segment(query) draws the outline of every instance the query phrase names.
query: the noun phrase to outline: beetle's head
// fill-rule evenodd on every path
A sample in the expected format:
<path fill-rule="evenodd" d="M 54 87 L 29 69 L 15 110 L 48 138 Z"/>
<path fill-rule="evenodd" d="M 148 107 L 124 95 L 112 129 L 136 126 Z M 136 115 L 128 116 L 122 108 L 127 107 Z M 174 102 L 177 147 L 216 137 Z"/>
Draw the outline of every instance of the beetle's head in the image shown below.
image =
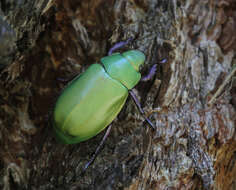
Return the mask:
<path fill-rule="evenodd" d="M 141 51 L 137 50 L 130 50 L 125 52 L 122 54 L 127 60 L 128 58 L 128 60 L 137 72 L 139 72 L 139 69 L 140 65 L 144 64 L 145 58 L 145 56 Z"/>

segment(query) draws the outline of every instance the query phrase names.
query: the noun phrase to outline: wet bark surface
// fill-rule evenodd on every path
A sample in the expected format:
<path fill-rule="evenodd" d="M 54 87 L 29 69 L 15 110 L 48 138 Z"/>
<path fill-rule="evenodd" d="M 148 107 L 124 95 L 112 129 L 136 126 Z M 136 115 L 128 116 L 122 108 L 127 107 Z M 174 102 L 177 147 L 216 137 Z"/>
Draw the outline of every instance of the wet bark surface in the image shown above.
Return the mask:
<path fill-rule="evenodd" d="M 48 0 L 26 1 L 0 0 L 0 23 L 0 189 L 114 189 L 213 189 L 232 190 L 236 189 L 236 136 L 235 132 L 236 116 L 236 84 L 235 80 L 236 64 L 235 52 L 236 46 L 236 1 L 232 0 L 181 1 L 145 0 L 90 0 L 86 1 L 72 0 Z M 134 39 L 130 44 L 121 50 L 138 49 L 146 54 L 146 61 L 140 73 L 144 76 L 154 64 L 158 64 L 158 70 L 152 81 L 141 82 L 135 87 L 135 91 L 147 115 L 157 128 L 154 132 L 141 117 L 130 97 L 114 123 L 112 129 L 103 149 L 91 167 L 81 176 L 82 170 L 100 142 L 104 132 L 89 140 L 75 145 L 63 145 L 55 140 L 50 122 L 52 109 L 57 97 L 66 84 L 58 79 L 69 79 L 82 72 L 106 55 L 110 47 L 115 43 L 130 38 Z M 161 59 L 167 59 L 166 63 L 160 64 Z"/>

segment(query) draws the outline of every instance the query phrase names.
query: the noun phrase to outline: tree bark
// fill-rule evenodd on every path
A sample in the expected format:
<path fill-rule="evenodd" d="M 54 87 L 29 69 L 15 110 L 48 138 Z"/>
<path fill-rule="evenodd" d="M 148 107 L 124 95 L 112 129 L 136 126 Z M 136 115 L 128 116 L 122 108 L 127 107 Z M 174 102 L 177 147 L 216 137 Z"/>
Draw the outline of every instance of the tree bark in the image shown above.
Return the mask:
<path fill-rule="evenodd" d="M 0 16 L 0 169 L 0 189 L 8 190 L 15 189 L 131 189 L 147 190 L 152 189 L 162 190 L 167 189 L 195 189 L 236 190 L 236 134 L 235 130 L 236 118 L 236 84 L 235 80 L 236 66 L 235 52 L 236 48 L 236 0 L 177 1 L 173 0 L 88 0 L 84 1 L 74 0 L 38 0 L 24 1 L 0 0 L 1 5 Z M 147 115 L 157 128 L 153 132 L 139 114 L 131 99 L 129 99 L 117 118 L 112 124 L 112 129 L 103 149 L 91 167 L 81 176 L 82 169 L 91 157 L 105 132 L 85 142 L 74 145 L 64 145 L 57 142 L 54 138 L 51 122 L 51 113 L 56 99 L 65 85 L 57 79 L 68 79 L 83 72 L 88 66 L 104 58 L 112 44 L 130 38 L 135 40 L 120 51 L 137 48 L 145 53 L 146 61 L 141 71 L 142 75 L 146 74 L 153 64 L 158 64 L 158 70 L 153 80 L 148 82 L 140 82 L 134 89 Z M 167 59 L 167 63 L 159 63 L 163 59 Z"/>

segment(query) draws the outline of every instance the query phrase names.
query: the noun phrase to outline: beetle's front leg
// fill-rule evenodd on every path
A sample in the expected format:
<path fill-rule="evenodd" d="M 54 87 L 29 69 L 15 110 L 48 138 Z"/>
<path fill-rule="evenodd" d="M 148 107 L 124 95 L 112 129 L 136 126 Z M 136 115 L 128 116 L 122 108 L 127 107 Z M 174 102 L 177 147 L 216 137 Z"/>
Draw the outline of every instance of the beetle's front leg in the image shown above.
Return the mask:
<path fill-rule="evenodd" d="M 156 72 L 157 68 L 157 64 L 154 64 L 149 71 L 149 73 L 145 76 L 141 78 L 141 81 L 145 81 L 144 82 L 152 79 Z M 166 63 L 167 61 L 167 59 L 164 59 L 159 62 L 160 63 Z"/>
<path fill-rule="evenodd" d="M 110 55 L 116 50 L 121 48 L 125 46 L 131 41 L 134 39 L 132 38 L 127 39 L 129 40 L 119 42 L 117 43 L 112 47 L 110 49 L 108 52 L 108 55 Z"/>
<path fill-rule="evenodd" d="M 147 122 L 151 127 L 153 129 L 155 129 L 154 125 L 145 115 L 144 111 L 141 106 L 141 105 L 136 96 L 133 90 L 131 89 L 129 92 L 129 93 L 134 101 L 136 105 L 137 106 L 139 111 L 140 111 L 141 115 L 143 115 L 143 116 Z"/>
<path fill-rule="evenodd" d="M 110 124 L 107 129 L 105 135 L 104 135 L 102 140 L 96 149 L 96 150 L 93 155 L 91 159 L 89 161 L 85 166 L 83 170 L 83 174 L 85 172 L 88 167 L 92 164 L 98 155 L 105 142 L 105 141 L 109 135 L 111 130 L 111 126 L 113 125 Z"/>

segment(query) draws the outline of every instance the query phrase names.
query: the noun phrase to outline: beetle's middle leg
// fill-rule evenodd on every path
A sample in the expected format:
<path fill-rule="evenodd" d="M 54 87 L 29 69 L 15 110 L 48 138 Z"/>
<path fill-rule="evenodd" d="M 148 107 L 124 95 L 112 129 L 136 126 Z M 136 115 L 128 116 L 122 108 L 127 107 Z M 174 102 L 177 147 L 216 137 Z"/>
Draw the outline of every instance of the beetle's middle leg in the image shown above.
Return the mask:
<path fill-rule="evenodd" d="M 110 124 L 107 129 L 105 135 L 104 135 L 102 140 L 96 149 L 96 151 L 94 153 L 92 157 L 89 161 L 85 166 L 83 171 L 85 172 L 85 171 L 94 161 L 98 155 L 101 150 L 101 149 L 103 146 L 105 142 L 105 141 L 109 135 L 111 130 L 111 126 L 113 125 Z"/>
<path fill-rule="evenodd" d="M 131 89 L 129 92 L 129 93 L 134 101 L 136 105 L 137 106 L 139 111 L 143 116 L 147 122 L 151 127 L 153 129 L 155 129 L 154 125 L 145 115 L 144 111 L 141 106 L 141 105 L 136 96 L 133 90 Z"/>

